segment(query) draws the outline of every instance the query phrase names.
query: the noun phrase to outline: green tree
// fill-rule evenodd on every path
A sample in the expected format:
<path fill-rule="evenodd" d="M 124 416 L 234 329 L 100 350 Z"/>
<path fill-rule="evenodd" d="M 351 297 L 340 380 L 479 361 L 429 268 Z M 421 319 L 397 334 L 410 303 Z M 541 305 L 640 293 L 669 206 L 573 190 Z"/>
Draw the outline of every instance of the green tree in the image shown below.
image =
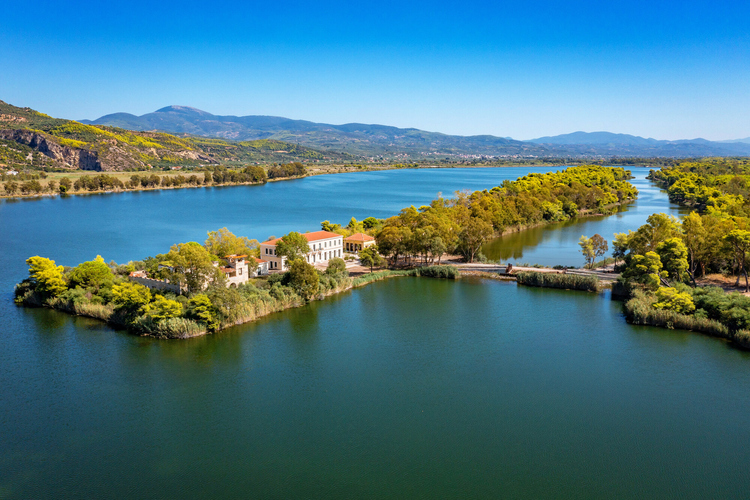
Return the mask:
<path fill-rule="evenodd" d="M 628 233 L 616 233 L 613 242 L 613 250 L 612 255 L 615 261 L 615 266 L 617 266 L 618 260 L 624 260 L 626 256 L 628 249 Z"/>
<path fill-rule="evenodd" d="M 113 285 L 112 290 L 113 302 L 118 308 L 133 314 L 140 313 L 148 305 L 151 300 L 151 293 L 148 288 L 140 284 L 129 281 Z"/>
<path fill-rule="evenodd" d="M 685 272 L 688 268 L 688 250 L 683 242 L 680 238 L 674 237 L 666 240 L 657 245 L 656 252 L 659 256 L 665 270 L 670 278 L 682 282 Z"/>
<path fill-rule="evenodd" d="M 689 263 L 688 268 L 688 272 L 695 288 L 696 285 L 695 275 L 700 262 L 704 260 L 706 256 L 706 241 L 707 233 L 703 224 L 703 220 L 697 212 L 692 212 L 683 219 L 682 226 L 684 234 L 683 237 L 688 254 Z"/>
<path fill-rule="evenodd" d="M 289 280 L 289 284 L 296 293 L 301 296 L 304 300 L 308 301 L 319 292 L 319 276 L 313 265 L 306 262 L 302 259 L 294 259 L 291 263 L 288 273 Z"/>
<path fill-rule="evenodd" d="M 339 275 L 348 274 L 346 267 L 346 262 L 341 258 L 336 257 L 329 260 L 326 270 L 326 274 L 335 275 Z"/>
<path fill-rule="evenodd" d="M 310 252 L 310 248 L 307 239 L 301 234 L 297 232 L 292 232 L 282 237 L 276 244 L 276 254 L 280 257 L 285 257 L 289 261 L 300 259 L 304 255 Z M 287 267 L 291 266 L 287 261 L 286 266 Z"/>
<path fill-rule="evenodd" d="M 100 289 L 101 287 L 111 285 L 114 279 L 114 276 L 110 268 L 98 254 L 94 261 L 88 261 L 80 264 L 71 270 L 68 276 L 72 286 L 79 286 L 85 288 L 90 288 Z"/>
<path fill-rule="evenodd" d="M 8 195 L 12 195 L 16 193 L 18 189 L 18 185 L 15 181 L 11 180 L 10 180 L 5 183 L 4 189 Z"/>
<path fill-rule="evenodd" d="M 380 221 L 376 218 L 372 217 L 368 217 L 362 221 L 362 226 L 363 224 L 364 229 L 369 230 L 374 228 L 379 225 Z"/>
<path fill-rule="evenodd" d="M 229 255 L 254 255 L 254 251 L 259 247 L 258 240 L 251 240 L 246 237 L 240 237 L 236 236 L 225 227 L 215 231 L 208 232 L 208 237 L 204 244 L 207 250 L 213 255 L 223 258 Z"/>
<path fill-rule="evenodd" d="M 382 266 L 385 262 L 385 259 L 379 254 L 377 246 L 373 245 L 368 247 L 363 248 L 359 253 L 359 258 L 362 265 L 365 266 L 370 267 L 370 272 L 373 272 L 373 268 Z"/>
<path fill-rule="evenodd" d="M 671 287 L 663 287 L 656 290 L 657 301 L 651 306 L 654 308 L 674 311 L 683 314 L 690 314 L 694 312 L 696 308 L 693 300 L 689 293 L 684 292 L 680 292 L 676 289 Z"/>
<path fill-rule="evenodd" d="M 729 234 L 723 238 L 732 248 L 735 256 L 735 260 L 739 267 L 739 272 L 744 275 L 746 284 L 745 292 L 750 292 L 750 286 L 748 283 L 748 276 L 746 268 L 746 258 L 748 250 L 750 250 L 750 232 L 745 230 L 736 229 L 729 232 Z"/>
<path fill-rule="evenodd" d="M 190 293 L 201 290 L 210 284 L 223 285 L 225 278 L 218 267 L 213 265 L 213 260 L 211 255 L 205 247 L 196 242 L 189 242 L 172 246 L 166 257 L 166 264 L 172 267 L 172 279 L 185 283 Z"/>
<path fill-rule="evenodd" d="M 26 260 L 27 265 L 29 265 L 29 272 L 31 281 L 35 284 L 35 290 L 40 293 L 47 296 L 57 296 L 67 290 L 67 286 L 63 276 L 63 266 L 56 266 L 55 261 L 38 256 L 34 256 Z"/>
<path fill-rule="evenodd" d="M 146 306 L 144 310 L 144 313 L 156 321 L 182 316 L 183 312 L 183 306 L 175 300 L 169 299 L 161 295 L 156 295 L 154 301 Z"/>
<path fill-rule="evenodd" d="M 65 177 L 64 177 L 60 179 L 59 184 L 59 190 L 61 194 L 64 194 L 68 192 L 71 188 L 73 183 L 72 182 L 69 178 Z"/>
<path fill-rule="evenodd" d="M 215 332 L 220 326 L 220 325 L 217 315 L 218 312 L 207 295 L 203 294 L 195 294 L 189 299 L 188 304 L 187 316 L 201 323 L 205 324 L 208 329 Z"/>
<path fill-rule="evenodd" d="M 493 234 L 493 228 L 491 224 L 485 220 L 477 217 L 470 217 L 460 234 L 459 239 L 460 250 L 468 262 L 473 262 L 476 255 L 479 251 L 481 247 Z"/>
<path fill-rule="evenodd" d="M 595 258 L 595 254 L 594 245 L 592 239 L 582 235 L 579 240 L 579 245 L 585 260 L 585 267 L 591 267 L 593 263 Z"/>
<path fill-rule="evenodd" d="M 662 264 L 659 255 L 655 252 L 651 251 L 643 255 L 637 255 L 633 256 L 628 266 L 623 273 L 623 278 L 641 283 L 653 291 L 657 290 L 660 286 L 661 279 L 667 277 L 667 272 L 662 270 Z"/>

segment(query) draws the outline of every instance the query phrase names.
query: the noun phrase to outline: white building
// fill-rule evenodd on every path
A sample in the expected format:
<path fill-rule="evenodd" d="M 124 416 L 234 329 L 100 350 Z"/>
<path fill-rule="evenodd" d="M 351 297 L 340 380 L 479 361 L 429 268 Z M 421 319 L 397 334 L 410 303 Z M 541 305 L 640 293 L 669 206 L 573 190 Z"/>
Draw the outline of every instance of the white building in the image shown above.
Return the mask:
<path fill-rule="evenodd" d="M 228 267 L 220 267 L 221 271 L 225 274 L 227 281 L 227 287 L 236 287 L 241 284 L 246 283 L 250 277 L 249 266 L 245 259 L 248 255 L 228 255 L 226 258 L 228 263 Z"/>
<path fill-rule="evenodd" d="M 253 277 L 255 277 L 269 274 L 269 261 L 257 258 L 254 258 L 257 264 L 256 270 L 252 274 Z"/>
<path fill-rule="evenodd" d="M 318 231 L 302 234 L 307 240 L 311 251 L 304 255 L 306 262 L 314 265 L 327 263 L 330 259 L 343 256 L 343 236 L 332 232 L 324 231 Z M 270 270 L 280 270 L 285 269 L 286 257 L 279 257 L 276 253 L 276 243 L 282 239 L 278 238 L 260 243 L 261 258 L 268 261 Z"/>

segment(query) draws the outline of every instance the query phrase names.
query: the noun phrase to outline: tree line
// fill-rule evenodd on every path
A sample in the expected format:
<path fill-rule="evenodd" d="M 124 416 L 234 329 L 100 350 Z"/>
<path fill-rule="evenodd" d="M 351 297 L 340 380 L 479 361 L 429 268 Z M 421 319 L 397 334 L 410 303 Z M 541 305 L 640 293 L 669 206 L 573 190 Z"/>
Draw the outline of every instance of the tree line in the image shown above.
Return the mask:
<path fill-rule="evenodd" d="M 45 178 L 47 174 L 19 175 L 19 180 L 11 179 L 7 180 L 4 185 L 5 194 L 12 196 L 18 194 L 35 194 L 52 193 L 67 194 L 73 192 L 85 192 L 131 190 L 196 186 L 246 184 L 264 183 L 271 179 L 306 176 L 307 168 L 299 162 L 272 166 L 267 170 L 261 166 L 249 165 L 241 169 L 229 169 L 224 166 L 216 166 L 195 174 L 185 175 L 158 175 L 154 173 L 132 174 L 129 179 L 123 180 L 116 176 L 108 174 L 84 175 L 73 181 L 65 176 L 58 181 L 50 180 L 45 184 L 40 182 L 39 178 Z"/>
<path fill-rule="evenodd" d="M 631 172 L 619 167 L 581 166 L 544 174 L 530 174 L 515 181 L 505 181 L 498 187 L 473 193 L 458 192 L 453 199 L 437 198 L 426 206 L 404 208 L 398 215 L 385 220 L 375 236 L 379 251 L 395 265 L 402 261 L 407 265 L 417 261 L 424 263 L 439 262 L 445 252 L 462 255 L 469 263 L 481 255 L 481 249 L 485 242 L 507 230 L 514 230 L 537 224 L 568 220 L 589 213 L 608 213 L 621 204 L 634 200 L 639 192 L 628 180 Z"/>
<path fill-rule="evenodd" d="M 683 327 L 731 338 L 741 343 L 750 337 L 750 298 L 734 293 L 727 293 L 719 287 L 701 287 L 697 279 L 713 273 L 734 276 L 736 287 L 742 282 L 746 292 L 750 292 L 747 266 L 750 249 L 750 221 L 748 207 L 750 161 L 743 159 L 722 159 L 680 162 L 650 173 L 649 177 L 667 189 L 671 200 L 694 209 L 680 219 L 663 214 L 652 214 L 645 224 L 632 232 L 615 234 L 613 257 L 622 261 L 622 283 L 632 296 L 625 308 L 629 318 L 633 322 L 663 326 L 674 325 L 676 321 Z"/>

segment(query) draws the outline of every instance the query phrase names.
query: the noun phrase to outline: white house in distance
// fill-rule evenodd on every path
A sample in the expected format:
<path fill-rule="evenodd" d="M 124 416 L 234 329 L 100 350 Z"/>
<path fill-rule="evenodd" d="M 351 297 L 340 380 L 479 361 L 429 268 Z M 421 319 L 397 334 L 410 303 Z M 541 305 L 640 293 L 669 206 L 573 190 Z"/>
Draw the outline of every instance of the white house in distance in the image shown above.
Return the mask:
<path fill-rule="evenodd" d="M 343 256 L 343 236 L 329 231 L 316 231 L 302 234 L 307 240 L 311 251 L 304 256 L 308 263 L 313 264 L 327 263 L 330 259 Z M 276 243 L 282 239 L 277 238 L 260 243 L 261 259 L 268 260 L 270 270 L 281 270 L 285 268 L 285 264 L 286 258 L 276 255 Z"/>

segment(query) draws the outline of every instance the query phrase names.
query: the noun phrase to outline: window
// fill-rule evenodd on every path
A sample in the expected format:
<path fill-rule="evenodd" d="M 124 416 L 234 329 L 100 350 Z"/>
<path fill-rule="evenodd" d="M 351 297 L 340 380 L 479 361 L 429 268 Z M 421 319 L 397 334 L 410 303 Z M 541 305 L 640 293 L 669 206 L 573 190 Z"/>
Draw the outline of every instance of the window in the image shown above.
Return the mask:
<path fill-rule="evenodd" d="M 241 266 L 238 270 L 238 274 L 241 275 L 242 275 L 242 270 Z"/>

